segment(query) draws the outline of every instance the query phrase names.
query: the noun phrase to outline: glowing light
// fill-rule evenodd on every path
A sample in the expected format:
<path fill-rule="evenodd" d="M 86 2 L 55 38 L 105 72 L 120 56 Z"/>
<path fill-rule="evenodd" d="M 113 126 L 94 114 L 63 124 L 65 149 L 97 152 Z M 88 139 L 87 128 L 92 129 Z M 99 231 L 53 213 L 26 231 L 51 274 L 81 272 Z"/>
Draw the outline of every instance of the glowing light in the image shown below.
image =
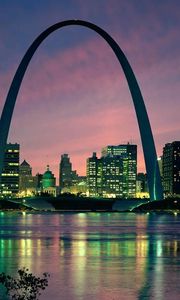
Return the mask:
<path fill-rule="evenodd" d="M 159 258 L 162 254 L 162 241 L 158 241 L 157 244 L 157 255 Z"/>

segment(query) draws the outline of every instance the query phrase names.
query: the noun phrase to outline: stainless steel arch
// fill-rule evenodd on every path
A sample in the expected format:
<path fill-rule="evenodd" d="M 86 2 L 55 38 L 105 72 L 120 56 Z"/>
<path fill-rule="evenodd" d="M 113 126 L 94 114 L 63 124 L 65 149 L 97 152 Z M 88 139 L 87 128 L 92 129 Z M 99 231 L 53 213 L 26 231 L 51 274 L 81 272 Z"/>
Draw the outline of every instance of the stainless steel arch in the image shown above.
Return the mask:
<path fill-rule="evenodd" d="M 10 87 L 2 113 L 0 123 L 0 173 L 2 172 L 4 152 L 6 146 L 9 129 L 14 108 L 18 92 L 24 75 L 30 61 L 36 50 L 46 37 L 56 30 L 69 25 L 78 25 L 90 28 L 96 32 L 105 39 L 112 49 L 120 63 L 126 77 L 133 101 L 137 117 L 144 154 L 150 197 L 151 200 L 156 200 L 163 199 L 163 194 L 161 181 L 155 146 L 151 129 L 147 113 L 141 92 L 134 74 L 130 65 L 122 50 L 121 50 L 119 46 L 109 34 L 99 27 L 92 23 L 81 20 L 67 20 L 55 24 L 43 31 L 34 41 L 25 54 L 16 72 Z"/>

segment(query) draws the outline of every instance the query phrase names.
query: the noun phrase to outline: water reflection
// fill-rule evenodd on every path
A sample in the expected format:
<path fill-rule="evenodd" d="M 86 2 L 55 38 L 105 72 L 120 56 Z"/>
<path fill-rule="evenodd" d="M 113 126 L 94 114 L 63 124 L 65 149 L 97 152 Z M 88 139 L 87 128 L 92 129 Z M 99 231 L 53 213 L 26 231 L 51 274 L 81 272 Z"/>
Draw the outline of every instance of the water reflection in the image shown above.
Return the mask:
<path fill-rule="evenodd" d="M 176 297 L 180 291 L 177 281 L 180 274 L 180 240 L 179 233 L 180 217 L 171 215 L 145 215 L 106 213 L 101 214 L 95 213 L 67 214 L 31 214 L 3 213 L 0 217 L 0 231 L 1 235 L 0 246 L 0 270 L 11 274 L 16 272 L 18 268 L 27 267 L 34 273 L 41 274 L 46 271 L 51 273 L 50 285 L 43 299 L 93 299 L 151 299 L 166 299 Z"/>

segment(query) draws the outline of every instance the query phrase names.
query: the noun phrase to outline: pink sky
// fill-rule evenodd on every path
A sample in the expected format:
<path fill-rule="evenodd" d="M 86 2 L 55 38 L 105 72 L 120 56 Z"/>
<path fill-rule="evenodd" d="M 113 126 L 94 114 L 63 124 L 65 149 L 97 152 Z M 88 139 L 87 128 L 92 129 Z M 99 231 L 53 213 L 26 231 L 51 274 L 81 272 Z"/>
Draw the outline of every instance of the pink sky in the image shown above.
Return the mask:
<path fill-rule="evenodd" d="M 58 166 L 61 154 L 66 153 L 70 155 L 73 167 L 81 175 L 85 174 L 86 166 L 86 159 L 95 151 L 100 155 L 101 148 L 109 144 L 121 144 L 129 141 L 138 145 L 138 171 L 144 171 L 144 164 L 139 133 L 133 105 L 124 75 L 118 62 L 111 50 L 100 37 L 86 29 L 77 28 L 72 30 L 65 28 L 60 32 L 56 33 L 45 42 L 36 53 L 27 71 L 19 93 L 10 131 L 9 141 L 21 143 L 21 162 L 24 158 L 33 166 L 33 173 L 44 172 L 47 163 L 57 177 L 58 175 Z M 125 53 L 134 71 L 140 86 L 148 112 L 156 144 L 158 155 L 161 155 L 164 144 L 179 139 L 179 99 L 180 89 L 179 85 L 180 63 L 179 27 L 175 21 L 178 13 L 175 9 L 169 12 L 169 24 L 164 23 L 169 6 L 165 5 L 164 10 L 160 13 L 158 3 L 153 12 L 152 7 L 144 7 L 144 17 L 137 8 L 113 0 L 114 7 L 110 9 L 106 0 L 103 8 L 103 18 L 89 16 L 89 21 L 94 22 L 109 32 L 120 45 Z M 35 24 L 32 28 L 26 24 L 27 38 L 21 40 L 22 49 L 12 49 L 13 56 L 10 56 L 11 50 L 5 38 L 0 41 L 0 49 L 2 56 L 0 75 L 1 88 L 0 97 L 2 106 L 14 73 L 28 46 L 41 31 L 58 20 L 55 11 L 48 22 L 45 17 L 48 12 L 44 10 L 40 20 L 36 13 Z M 87 17 L 88 12 L 82 2 L 78 1 L 81 12 L 77 17 L 83 19 Z M 124 26 L 125 19 L 119 20 L 118 16 L 123 6 L 125 15 L 133 16 L 128 23 Z M 9 38 L 18 29 L 13 29 L 10 23 L 9 34 Z M 5 62 L 6 50 L 9 55 L 9 61 Z M 67 12 L 59 20 L 67 19 Z M 142 23 L 134 17 L 142 17 Z M 90 15 L 93 6 L 89 3 Z M 20 27 L 21 19 L 16 21 Z M 26 10 L 27 18 L 31 16 Z M 99 5 L 97 11 L 101 9 Z"/>

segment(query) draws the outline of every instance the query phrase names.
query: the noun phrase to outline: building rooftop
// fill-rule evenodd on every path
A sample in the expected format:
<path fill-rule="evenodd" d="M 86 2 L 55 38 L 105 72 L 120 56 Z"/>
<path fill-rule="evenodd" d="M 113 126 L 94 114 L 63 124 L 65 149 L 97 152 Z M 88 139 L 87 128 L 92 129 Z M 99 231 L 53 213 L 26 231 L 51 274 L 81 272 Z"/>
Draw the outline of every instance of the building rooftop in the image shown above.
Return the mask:
<path fill-rule="evenodd" d="M 24 160 L 21 164 L 20 166 L 30 166 L 29 163 L 28 164 L 26 160 Z"/>

